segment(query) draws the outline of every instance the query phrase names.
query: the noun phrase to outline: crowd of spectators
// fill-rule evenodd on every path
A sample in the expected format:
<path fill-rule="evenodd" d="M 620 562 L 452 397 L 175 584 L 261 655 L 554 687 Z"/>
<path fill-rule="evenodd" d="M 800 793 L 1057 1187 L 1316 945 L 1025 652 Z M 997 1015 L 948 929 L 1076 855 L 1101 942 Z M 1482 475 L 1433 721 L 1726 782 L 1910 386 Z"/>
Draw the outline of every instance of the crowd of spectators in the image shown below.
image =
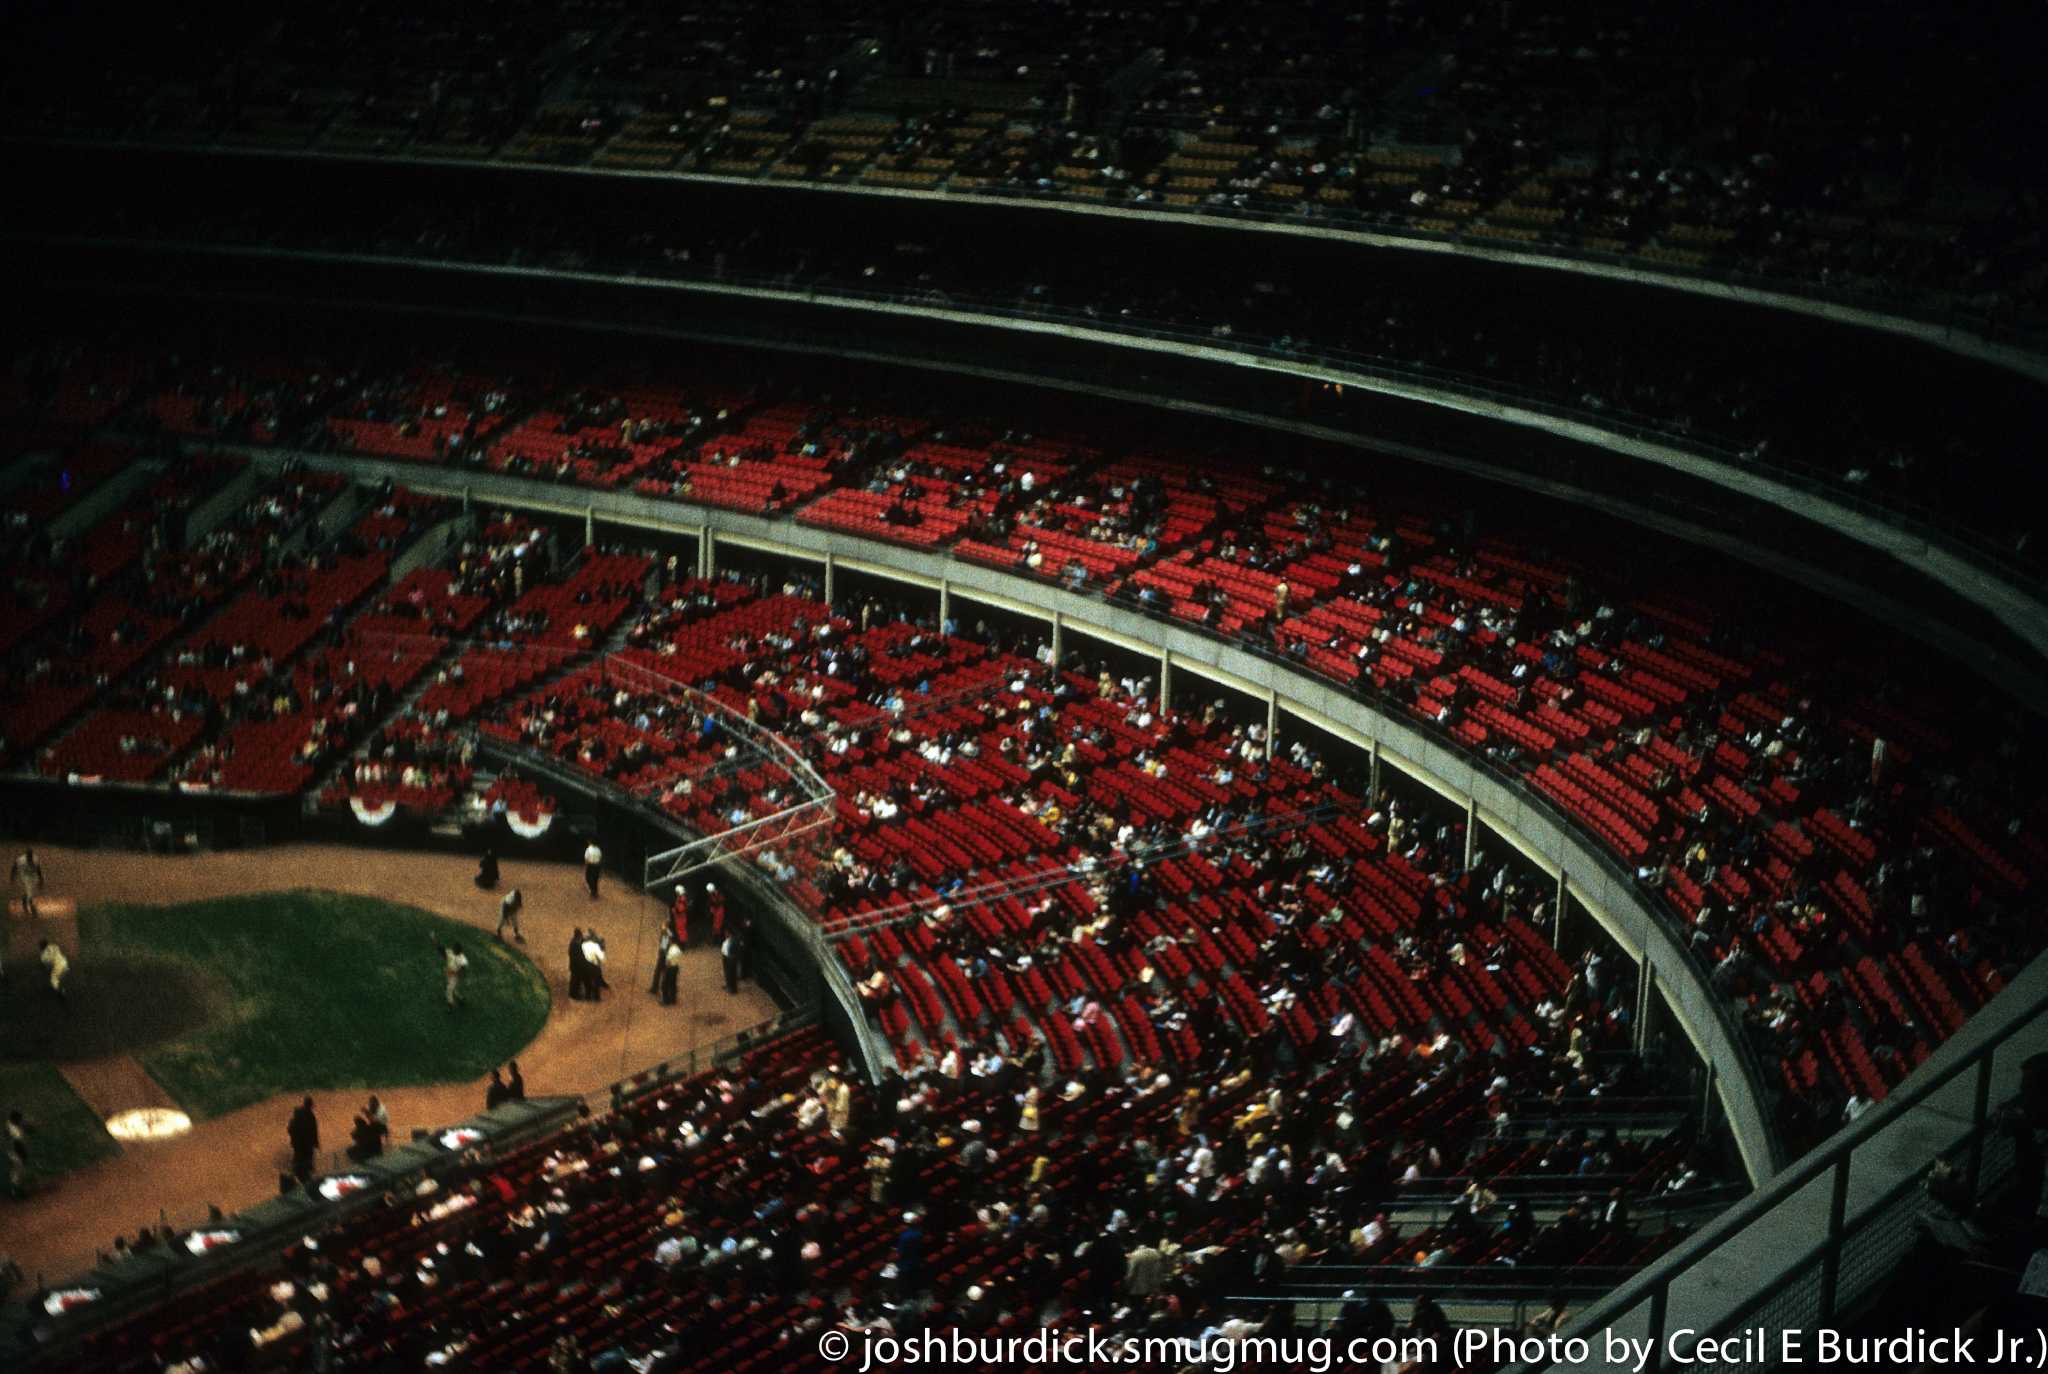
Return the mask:
<path fill-rule="evenodd" d="M 1462 812 L 1370 782 L 1337 745 L 1199 696 L 1166 710 L 1143 669 L 1016 631 L 849 600 L 827 609 L 813 586 L 694 581 L 665 559 L 558 554 L 544 525 L 488 514 L 442 559 L 376 599 L 371 612 L 428 633 L 516 641 L 565 632 L 532 614 L 536 589 L 617 603 L 617 641 L 782 734 L 837 781 L 845 806 L 833 850 L 807 869 L 780 857 L 777 875 L 827 923 L 897 1053 L 895 1077 L 871 1098 L 810 1058 L 756 1102 L 739 1078 L 679 1091 L 661 1125 L 619 1121 L 561 1141 L 538 1193 L 460 1194 L 535 1220 L 450 1247 L 527 1258 L 553 1218 L 601 1211 L 602 1237 L 555 1233 L 547 1248 L 659 1246 L 674 1263 L 623 1267 L 619 1285 L 671 1282 L 693 1253 L 769 1252 L 742 1275 L 787 1284 L 791 1316 L 747 1308 L 763 1349 L 840 1309 L 841 1282 L 890 1283 L 887 1311 L 853 1302 L 847 1322 L 1031 1324 L 1083 1309 L 1144 1330 L 1243 1319 L 1216 1298 L 1345 1257 L 1388 1267 L 1387 1291 L 1442 1280 L 1512 1283 L 1540 1267 L 1637 1263 L 1665 1242 L 1628 1222 L 1629 1210 L 1713 1173 L 1686 1143 L 1612 1135 L 1573 1108 L 1656 1086 L 1633 1055 L 1629 987 L 1597 953 L 1547 971 L 1516 930 L 1543 930 L 1553 887 L 1479 838 L 1468 863 Z M 767 462 L 823 443 L 842 455 L 830 492 L 919 487 L 918 501 L 975 508 L 960 538 L 1007 550 L 1019 572 L 1104 593 L 1322 674 L 1488 758 L 1583 825 L 1676 921 L 1785 1089 L 1782 1123 L 1797 1144 L 1866 1109 L 2041 947 L 2030 891 L 2045 862 L 2024 722 L 1974 705 L 1967 685 L 1833 611 L 1800 612 L 1772 585 L 1703 584 L 1662 550 L 1654 567 L 1600 541 L 1552 548 L 1549 534 L 1414 490 L 1282 467 L 1161 461 L 1110 436 L 872 409 L 816 395 Z M 429 1270 L 376 1252 L 377 1270 L 313 1274 L 192 1336 L 274 1331 L 257 1345 L 325 1340 L 367 1362 L 395 1347 L 481 1362 L 523 1336 L 435 1304 L 436 1285 L 499 1282 L 486 1268 L 443 1280 L 438 1231 Z M 291 592 L 298 522 L 337 489 L 289 470 L 213 548 L 251 554 L 230 581 L 271 597 Z M 943 820 L 1004 813 L 1060 871 L 1059 881 L 990 891 L 994 862 L 923 843 Z M 357 767 L 358 784 L 468 764 L 450 720 L 406 710 L 384 725 Z M 1513 979 L 1504 1007 L 1377 1026 L 1337 990 L 1367 987 L 1387 971 L 1423 996 Z M 482 704 L 597 777 L 632 775 L 573 736 L 582 707 L 506 688 Z M 736 1311 L 688 1289 L 654 1326 L 595 1321 L 626 1358 L 660 1361 L 677 1338 Z M 784 1142 L 730 1171 L 692 1166 L 721 1136 L 686 1105 L 729 1098 L 753 1102 L 731 1124 Z M 406 541 L 434 511 L 376 491 L 336 558 Z M 561 443 L 593 424 L 636 426 L 635 403 L 573 386 L 556 402 Z M 1105 575 L 1030 556 L 1032 532 L 1136 557 Z M 859 1240 L 830 1275 L 803 1267 L 810 1205 Z M 1379 1219 L 1433 1180 L 1463 1199 L 1424 1227 Z M 1575 1199 L 1547 1216 L 1512 1200 L 1516 1177 L 1562 1182 Z M 1175 926 L 1176 879 L 1216 896 L 1218 910 Z M 632 728 L 658 726 L 656 695 L 605 697 Z M 1348 926 L 1392 892 L 1417 896 L 1374 935 Z M 146 386 L 118 397 L 105 419 L 155 414 Z M 1116 1170 L 1080 1169 L 1107 1138 L 1131 1143 Z M 1047 978 L 1017 1017 L 975 1012 Z M 950 964 L 981 1003 L 928 974 Z M 17 532 L 10 557 L 32 562 L 34 539 Z M 720 419 L 744 425 L 765 398 Z"/>
<path fill-rule="evenodd" d="M 1314 472 L 1171 454 L 1147 428 L 1089 433 L 905 411 L 885 414 L 847 400 L 784 400 L 769 387 L 724 409 L 704 447 L 776 413 L 778 442 L 750 450 L 765 470 L 833 455 L 821 495 L 796 510 L 803 520 L 849 496 L 916 504 L 926 520 L 915 529 L 877 521 L 863 533 L 944 548 L 1190 623 L 1340 683 L 1381 707 L 1436 730 L 1552 800 L 1686 924 L 1688 941 L 1745 1018 L 1784 1089 L 1795 1137 L 1826 1128 L 1847 1100 L 1880 1094 L 2021 966 L 2037 946 L 2026 878 L 2039 864 L 2036 806 L 2024 787 L 2025 725 L 1994 707 L 1975 728 L 1966 685 L 1871 630 L 1786 605 L 1782 587 L 1741 585 L 1721 569 L 1712 598 L 1686 569 L 1593 545 L 1563 545 L 1508 518 L 1492 533 L 1459 513 L 1470 495 L 1378 491 Z M 456 680 L 490 655 L 453 660 L 422 702 L 426 726 L 445 729 L 495 696 L 554 675 L 597 644 L 568 622 L 536 624 L 525 571 L 548 559 L 534 526 L 491 519 L 431 590 L 478 592 L 472 622 L 486 637 L 557 645 L 514 680 Z M 673 649 L 723 607 L 716 593 L 679 577 L 672 558 L 634 564 L 628 582 L 653 573 L 670 591 L 618 625 L 619 642 L 658 670 L 697 683 L 780 658 L 756 624 L 715 663 Z M 631 428 L 643 417 L 635 403 L 574 386 L 535 404 L 565 417 L 552 442 L 569 443 L 589 417 Z M 728 706 L 784 729 L 825 707 L 734 680 Z M 567 595 L 554 619 L 587 617 L 575 596 L 605 593 L 600 582 Z M 148 415 L 149 392 L 127 392 L 111 414 Z M 845 724 L 826 746 L 837 761 L 857 749 Z M 906 672 L 891 652 L 853 669 Z M 959 750 L 913 732 L 904 750 Z M 1078 803 L 1061 800 L 1053 824 L 1070 829 Z"/>
<path fill-rule="evenodd" d="M 669 12 L 587 6 L 494 13 L 486 39 L 454 17 L 425 19 L 364 0 L 330 14 L 254 29 L 237 45 L 193 18 L 163 17 L 119 59 L 57 19 L 9 98 L 19 126 L 49 134 L 606 165 L 853 180 L 879 168 L 911 185 L 1284 217 L 1463 238 L 1497 247 L 1561 247 L 1632 259 L 1653 270 L 1715 270 L 2010 320 L 2038 311 L 2040 236 L 2028 175 L 1991 157 L 2006 107 L 1990 93 L 2001 60 L 1924 16 L 1889 16 L 1910 42 L 1816 30 L 1812 19 L 1733 7 L 1588 5 L 1396 6 L 1366 12 L 1319 4 L 1244 9 L 1214 1 L 1084 12 L 1065 5 L 937 5 L 913 14 L 823 4 L 773 16 L 722 3 Z M 1982 69 L 1974 95 L 1915 80 L 1942 65 Z M 175 56 L 197 47 L 217 77 L 187 82 Z M 1817 42 L 1829 49 L 1830 80 L 1816 84 L 1806 66 Z M 1897 101 L 1906 82 L 1927 98 Z"/>
<path fill-rule="evenodd" d="M 822 1035 L 807 1031 L 499 1156 L 481 1151 L 353 1220 L 309 1233 L 277 1262 L 95 1337 L 62 1368 L 218 1368 L 543 1367 L 560 1371 L 812 1368 L 821 1333 L 1026 1335 L 1043 1327 L 1233 1342 L 1255 1334 L 1298 1333 L 1290 1307 L 1242 1297 L 1336 1263 L 1371 1266 L 1338 1320 L 1342 1337 L 1452 1334 L 1444 1306 L 1461 1287 L 1512 1294 L 1595 1254 L 1614 1273 L 1665 1249 L 1683 1233 L 1641 1227 L 1632 1189 L 1542 1210 L 1475 1180 L 1436 1222 L 1400 1218 L 1399 1181 L 1375 1119 L 1399 1097 L 1371 1071 L 1336 1064 L 1263 1075 L 1233 1063 L 1193 1078 L 1080 1083 L 1039 1095 L 1026 1062 L 1006 1060 L 957 1083 L 923 1072 L 869 1088 L 851 1075 Z M 1624 1165 L 1641 1147 L 1611 1140 L 1582 1146 L 1598 1167 Z M 1531 1320 L 1555 1321 L 1562 1299 Z"/>
<path fill-rule="evenodd" d="M 1655 312 L 1532 310 L 1491 281 L 1447 279 L 1421 289 L 1394 277 L 1343 272 L 1340 260 L 1314 256 L 1247 275 L 1234 248 L 1206 243 L 1130 258 L 1044 236 L 989 255 L 972 235 L 907 237 L 902 227 L 822 239 L 800 222 L 655 226 L 630 219 L 595 219 L 580 208 L 512 198 L 445 205 L 362 206 L 349 213 L 268 205 L 234 212 L 132 211 L 104 226 L 147 237 L 437 258 L 867 296 L 1180 340 L 1254 355 L 1323 363 L 1547 411 L 1808 480 L 1924 518 L 1930 514 L 2025 559 L 2034 534 L 2028 514 L 1940 476 L 1955 469 L 1989 470 L 1996 455 L 1967 419 L 1980 405 L 2001 413 L 2015 402 L 2003 392 L 1918 394 L 1923 404 L 1902 408 L 1891 376 L 1846 366 L 1808 341 L 1668 323 Z M 553 476 L 586 464 L 665 470 L 654 457 L 664 441 L 719 432 L 705 411 L 642 419 L 647 428 L 618 442 L 595 429 L 551 461 Z M 318 411 L 316 388 L 306 387 L 255 437 L 301 434 Z M 436 438 L 433 455 L 482 463 L 475 419 Z M 512 471 L 541 472 L 540 459 L 499 446 L 493 465 Z M 202 432 L 233 438 L 251 432 L 244 409 Z M 325 379 L 334 390 L 360 386 L 351 373 Z M 504 405 L 503 378 L 480 401 Z M 342 443 L 336 420 L 316 443 Z M 690 475 L 668 467 L 671 489 Z M 740 449 L 704 457 L 740 461 Z"/>

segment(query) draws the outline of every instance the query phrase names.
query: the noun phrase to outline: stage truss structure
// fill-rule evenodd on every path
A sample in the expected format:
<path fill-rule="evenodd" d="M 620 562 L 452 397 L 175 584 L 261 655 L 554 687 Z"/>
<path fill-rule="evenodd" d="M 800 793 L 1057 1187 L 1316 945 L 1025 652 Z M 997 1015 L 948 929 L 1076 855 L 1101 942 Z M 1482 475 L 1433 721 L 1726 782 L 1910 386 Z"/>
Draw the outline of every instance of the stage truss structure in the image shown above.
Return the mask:
<path fill-rule="evenodd" d="M 642 877 L 644 891 L 665 890 L 707 869 L 786 854 L 835 823 L 837 793 L 793 745 L 712 695 L 622 652 L 481 639 L 443 639 L 383 632 L 352 638 L 349 646 L 362 652 L 424 644 L 456 660 L 469 653 L 507 653 L 558 660 L 553 676 L 595 669 L 600 691 L 625 690 L 664 697 L 675 707 L 716 721 L 719 734 L 729 747 L 696 767 L 672 776 L 663 785 L 612 786 L 653 810 L 666 812 L 664 794 L 684 780 L 701 787 L 750 770 L 761 770 L 793 799 L 772 813 L 751 817 L 709 833 L 697 833 L 699 826 L 671 817 L 674 830 L 694 837 L 645 858 Z M 564 773 L 564 763 L 546 751 L 521 741 L 488 736 L 476 722 L 466 726 L 473 740 L 519 765 L 544 774 Z M 529 684 L 523 696 L 546 690 L 547 677 Z"/>

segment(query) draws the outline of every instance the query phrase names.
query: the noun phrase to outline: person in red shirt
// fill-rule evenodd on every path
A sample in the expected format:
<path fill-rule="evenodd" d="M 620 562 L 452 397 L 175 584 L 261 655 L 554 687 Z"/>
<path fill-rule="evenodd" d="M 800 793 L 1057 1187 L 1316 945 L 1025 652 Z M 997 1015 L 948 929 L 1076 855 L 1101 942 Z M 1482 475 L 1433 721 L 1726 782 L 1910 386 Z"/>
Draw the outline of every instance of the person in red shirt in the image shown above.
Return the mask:
<path fill-rule="evenodd" d="M 687 947 L 690 941 L 690 904 L 686 887 L 679 883 L 674 892 L 670 912 L 671 937 L 678 943 Z"/>

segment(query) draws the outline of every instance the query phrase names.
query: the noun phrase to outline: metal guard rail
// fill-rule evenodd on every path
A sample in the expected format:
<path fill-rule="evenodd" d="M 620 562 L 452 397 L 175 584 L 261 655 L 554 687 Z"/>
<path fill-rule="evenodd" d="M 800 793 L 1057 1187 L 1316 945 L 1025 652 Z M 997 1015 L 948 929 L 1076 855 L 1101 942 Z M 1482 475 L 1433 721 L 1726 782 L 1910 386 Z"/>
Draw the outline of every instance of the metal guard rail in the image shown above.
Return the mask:
<path fill-rule="evenodd" d="M 707 1044 L 693 1047 L 682 1055 L 610 1084 L 606 1095 L 613 1111 L 775 1041 L 818 1022 L 817 1010 L 809 1006 L 785 1010 Z"/>
<path fill-rule="evenodd" d="M 1977 1071 L 1970 1128 L 1942 1156 L 1965 1155 L 1963 1182 L 1973 1205 L 1985 1184 L 1986 1140 L 1993 1123 L 1990 1096 L 1997 1050 L 2048 1010 L 2048 992 L 2043 992 L 1957 1061 L 1928 1076 L 1910 1076 L 1898 1091 L 1772 1178 L 1765 1186 L 1722 1214 L 1684 1245 L 1589 1307 L 1570 1328 L 1568 1334 L 1589 1339 L 1648 1305 L 1646 1335 L 1659 1353 L 1654 1371 L 1677 1365 L 1666 1345 L 1671 1285 L 1759 1220 L 1824 1176 L 1830 1176 L 1831 1192 L 1827 1230 L 1774 1284 L 1759 1284 L 1737 1308 L 1696 1333 L 1700 1342 L 1724 1335 L 1744 1325 L 1769 1303 L 1814 1282 L 1812 1319 L 1824 1323 L 1849 1310 L 1865 1289 L 1843 1290 L 1841 1261 L 1849 1243 L 1887 1218 L 1902 1201 L 1920 1192 L 1934 1161 L 1910 1172 L 1851 1218 L 1846 1214 L 1851 1167 L 1858 1152 L 1868 1146 L 1882 1147 L 1882 1138 L 1910 1112 L 1970 1070 Z M 1521 1374 L 1538 1374 L 1550 1364 L 1523 1365 Z"/>

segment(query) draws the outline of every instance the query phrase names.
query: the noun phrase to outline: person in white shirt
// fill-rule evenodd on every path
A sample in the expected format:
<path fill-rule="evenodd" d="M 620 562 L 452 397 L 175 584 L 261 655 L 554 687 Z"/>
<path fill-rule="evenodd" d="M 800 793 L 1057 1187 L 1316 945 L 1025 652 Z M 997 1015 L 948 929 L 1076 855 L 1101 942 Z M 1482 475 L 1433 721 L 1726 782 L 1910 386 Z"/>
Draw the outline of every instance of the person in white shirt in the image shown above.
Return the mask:
<path fill-rule="evenodd" d="M 451 1011 L 460 1005 L 460 984 L 469 962 L 458 943 L 439 948 L 444 960 L 445 994 L 446 1005 Z"/>
<path fill-rule="evenodd" d="M 517 943 L 525 943 L 519 919 L 523 904 L 523 896 L 520 889 L 514 887 L 501 900 L 499 921 L 496 930 L 496 938 L 503 941 L 505 929 L 509 925 Z"/>
<path fill-rule="evenodd" d="M 581 948 L 588 971 L 588 988 L 591 1000 L 600 1000 L 602 990 L 608 989 L 609 985 L 604 975 L 606 956 L 605 946 L 596 931 L 592 929 L 586 933 Z"/>
<path fill-rule="evenodd" d="M 602 870 L 603 854 L 601 848 L 593 839 L 584 852 L 583 858 L 584 868 L 584 877 L 591 899 L 596 900 L 599 896 L 599 886 Z"/>
<path fill-rule="evenodd" d="M 670 1235 L 658 1245 L 655 1254 L 655 1262 L 664 1270 L 670 1269 L 687 1258 L 694 1258 L 698 1250 L 697 1242 L 692 1238 L 687 1238 L 678 1233 Z"/>
<path fill-rule="evenodd" d="M 670 940 L 662 962 L 660 973 L 661 1001 L 664 1006 L 675 1006 L 678 1000 L 679 977 L 684 958 L 683 946 L 678 942 Z"/>
<path fill-rule="evenodd" d="M 63 982 L 68 973 L 69 963 L 63 951 L 48 939 L 39 941 L 39 961 L 49 970 L 48 977 L 50 990 L 60 1002 L 64 1002 Z"/>

